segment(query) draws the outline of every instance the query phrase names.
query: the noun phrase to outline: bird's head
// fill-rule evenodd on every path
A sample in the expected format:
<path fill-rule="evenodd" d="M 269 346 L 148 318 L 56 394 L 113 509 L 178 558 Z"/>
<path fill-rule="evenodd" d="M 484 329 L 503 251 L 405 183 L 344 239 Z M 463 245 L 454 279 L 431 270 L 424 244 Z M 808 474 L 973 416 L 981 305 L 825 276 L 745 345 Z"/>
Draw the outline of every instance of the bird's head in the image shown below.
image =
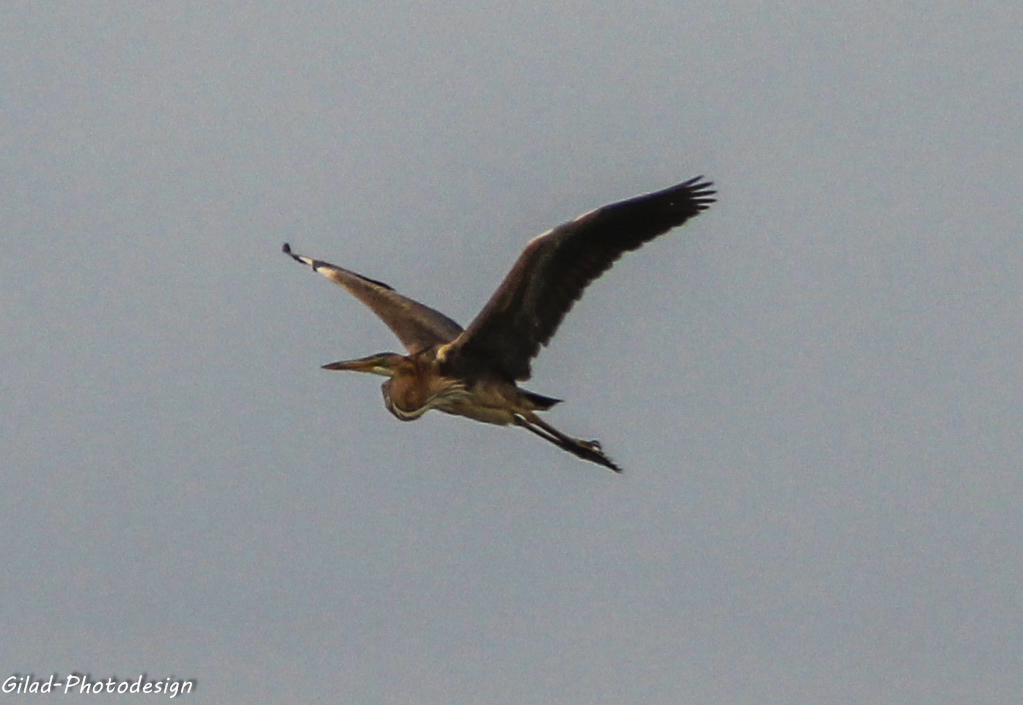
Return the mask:
<path fill-rule="evenodd" d="M 400 420 L 408 421 L 416 419 L 431 408 L 443 407 L 451 398 L 467 395 L 465 384 L 440 374 L 436 365 L 425 359 L 405 357 L 394 353 L 381 353 L 363 358 L 324 365 L 324 369 L 366 372 L 389 377 L 381 386 L 386 408 Z"/>
<path fill-rule="evenodd" d="M 323 369 L 332 370 L 342 370 L 363 372 L 377 374 L 383 376 L 392 377 L 404 366 L 409 364 L 408 359 L 398 354 L 397 353 L 380 353 L 366 357 L 352 360 L 334 362 L 322 366 Z"/>

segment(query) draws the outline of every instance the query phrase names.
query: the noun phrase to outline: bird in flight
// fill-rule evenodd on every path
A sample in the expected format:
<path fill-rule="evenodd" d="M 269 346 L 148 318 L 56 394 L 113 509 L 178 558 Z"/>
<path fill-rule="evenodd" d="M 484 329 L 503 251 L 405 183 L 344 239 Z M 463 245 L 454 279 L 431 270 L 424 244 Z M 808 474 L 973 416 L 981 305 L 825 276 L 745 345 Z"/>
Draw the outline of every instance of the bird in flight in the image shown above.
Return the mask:
<path fill-rule="evenodd" d="M 713 184 L 698 177 L 661 191 L 643 195 L 590 211 L 531 240 L 485 306 L 465 330 L 444 314 L 400 294 L 385 284 L 329 263 L 294 253 L 288 243 L 283 244 L 283 252 L 346 289 L 382 319 L 408 351 L 407 356 L 389 352 L 323 365 L 324 369 L 366 372 L 388 377 L 381 387 L 386 408 L 401 421 L 413 421 L 432 409 L 486 423 L 520 426 L 576 456 L 620 473 L 621 469 L 604 453 L 599 442 L 576 439 L 556 430 L 537 415 L 561 401 L 520 388 L 516 383 L 531 378 L 531 360 L 549 343 L 562 320 L 587 287 L 624 254 L 677 227 L 715 203 Z"/>

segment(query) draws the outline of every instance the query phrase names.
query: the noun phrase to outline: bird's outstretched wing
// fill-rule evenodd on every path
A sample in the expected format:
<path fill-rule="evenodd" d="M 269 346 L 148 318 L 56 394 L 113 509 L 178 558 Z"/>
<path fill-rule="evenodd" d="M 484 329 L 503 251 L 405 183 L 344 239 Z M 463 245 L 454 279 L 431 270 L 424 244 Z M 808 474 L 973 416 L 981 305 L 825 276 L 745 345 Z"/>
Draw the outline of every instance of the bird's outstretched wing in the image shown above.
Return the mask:
<path fill-rule="evenodd" d="M 462 333 L 462 328 L 454 321 L 435 310 L 397 293 L 389 285 L 368 278 L 324 261 L 317 260 L 293 253 L 287 242 L 282 247 L 283 252 L 295 260 L 306 265 L 344 288 L 374 312 L 395 334 L 410 354 L 432 346 L 451 342 Z"/>
<path fill-rule="evenodd" d="M 547 345 L 564 317 L 589 284 L 603 273 L 623 254 L 682 224 L 710 206 L 715 200 L 711 182 L 698 177 L 667 189 L 598 208 L 533 239 L 527 246 L 492 297 L 466 329 L 444 353 L 451 359 L 463 355 L 485 362 L 487 366 L 511 380 L 527 380 L 531 374 L 530 361 L 539 351 L 540 345 Z"/>

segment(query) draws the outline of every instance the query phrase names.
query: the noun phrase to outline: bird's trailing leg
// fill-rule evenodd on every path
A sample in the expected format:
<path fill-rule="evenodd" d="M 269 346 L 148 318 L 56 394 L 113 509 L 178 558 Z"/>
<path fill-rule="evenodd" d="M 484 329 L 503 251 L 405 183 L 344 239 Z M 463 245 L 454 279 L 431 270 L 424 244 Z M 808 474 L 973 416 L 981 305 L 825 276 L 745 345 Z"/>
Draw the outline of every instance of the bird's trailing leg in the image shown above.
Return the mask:
<path fill-rule="evenodd" d="M 524 428 L 580 458 L 603 466 L 617 473 L 622 473 L 622 469 L 602 452 L 599 442 L 595 441 L 585 441 L 567 436 L 551 426 L 534 414 L 530 413 L 528 417 L 523 414 L 515 414 L 514 419 L 515 424 Z"/>

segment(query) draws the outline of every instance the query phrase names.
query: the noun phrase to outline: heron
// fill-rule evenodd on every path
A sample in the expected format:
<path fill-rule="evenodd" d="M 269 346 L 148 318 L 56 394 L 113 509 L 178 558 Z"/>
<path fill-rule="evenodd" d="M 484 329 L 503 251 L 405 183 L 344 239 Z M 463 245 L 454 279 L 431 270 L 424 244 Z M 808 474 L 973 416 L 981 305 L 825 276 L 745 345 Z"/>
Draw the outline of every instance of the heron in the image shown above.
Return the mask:
<path fill-rule="evenodd" d="M 566 436 L 538 416 L 561 401 L 519 387 L 517 383 L 531 378 L 531 361 L 549 344 L 562 320 L 589 285 L 625 254 L 685 223 L 715 202 L 713 184 L 700 176 L 668 188 L 597 208 L 532 239 L 479 313 L 464 329 L 449 317 L 394 290 L 391 286 L 327 262 L 294 253 L 287 242 L 281 248 L 285 254 L 338 284 L 373 311 L 407 349 L 406 356 L 391 351 L 322 365 L 324 369 L 372 373 L 389 378 L 381 384 L 385 407 L 401 421 L 413 421 L 432 409 L 490 424 L 520 426 L 576 456 L 621 474 L 622 469 L 605 454 L 599 442 Z"/>

